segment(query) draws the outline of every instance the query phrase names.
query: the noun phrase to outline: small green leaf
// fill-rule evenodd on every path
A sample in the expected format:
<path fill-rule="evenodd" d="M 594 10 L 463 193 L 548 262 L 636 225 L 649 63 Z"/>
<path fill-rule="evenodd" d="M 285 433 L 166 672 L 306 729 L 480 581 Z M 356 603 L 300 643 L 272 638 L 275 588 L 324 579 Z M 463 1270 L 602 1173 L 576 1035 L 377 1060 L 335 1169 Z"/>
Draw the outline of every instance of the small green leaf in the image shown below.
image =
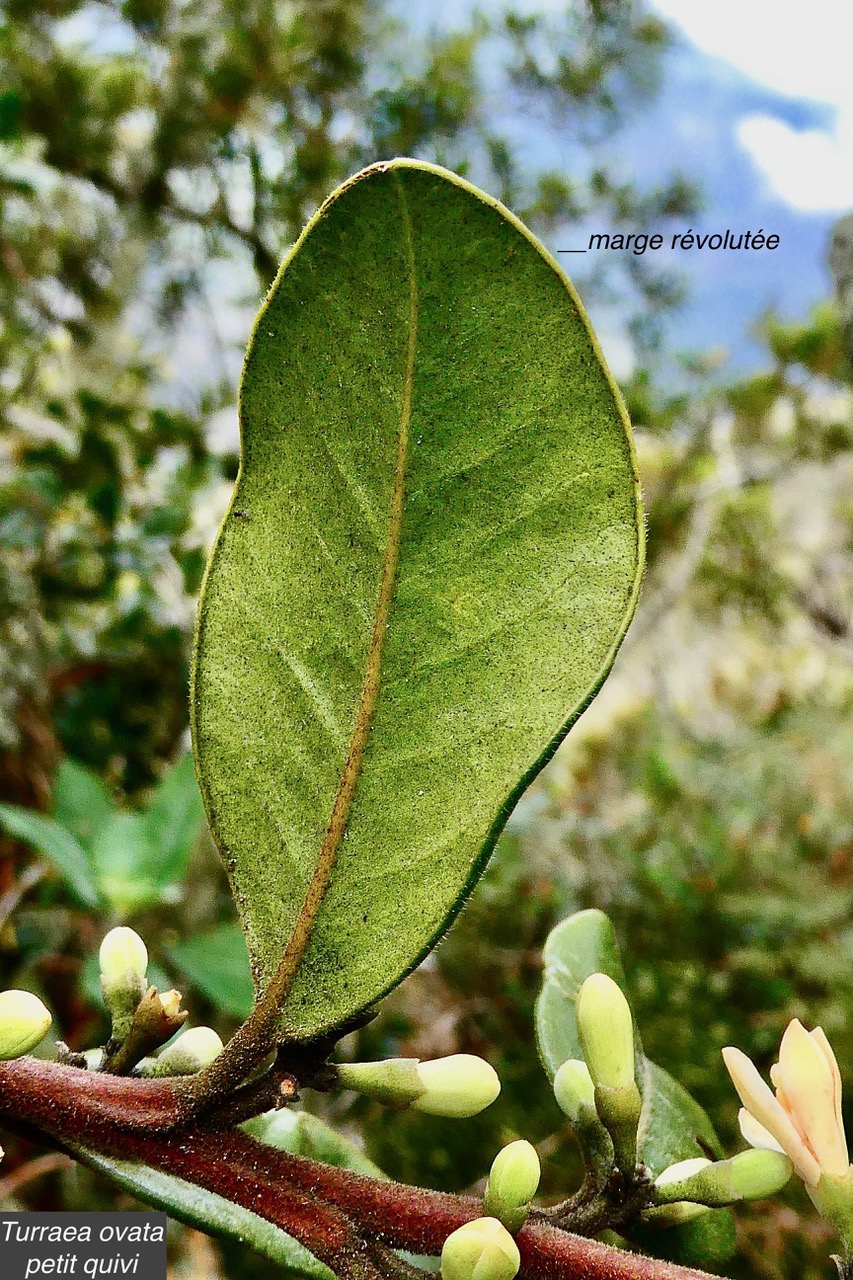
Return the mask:
<path fill-rule="evenodd" d="M 144 815 L 152 844 L 158 853 L 153 873 L 161 888 L 165 890 L 180 883 L 185 875 L 189 858 L 198 839 L 204 822 L 204 809 L 195 776 L 193 758 L 189 751 L 164 775 Z"/>
<path fill-rule="evenodd" d="M 75 1156 L 85 1164 L 108 1177 L 134 1196 L 188 1225 L 220 1238 L 233 1238 L 276 1263 L 310 1280 L 335 1280 L 332 1272 L 291 1237 L 261 1217 L 213 1193 L 139 1163 L 107 1157 L 80 1147 L 73 1147 Z"/>
<path fill-rule="evenodd" d="M 608 973 L 627 993 L 625 976 L 612 923 L 604 913 L 595 909 L 579 912 L 557 925 L 547 939 L 543 954 L 545 969 L 543 985 L 536 1007 L 536 1031 L 540 1057 L 551 1081 L 564 1060 L 583 1057 L 577 1030 L 575 1007 L 577 994 L 583 981 L 594 972 Z M 672 1163 L 699 1156 L 722 1157 L 722 1147 L 706 1112 L 669 1073 L 645 1057 L 635 1021 L 635 1042 L 637 1057 L 637 1082 L 644 1099 L 638 1134 L 639 1156 L 656 1176 Z M 660 1240 L 679 1261 L 707 1265 L 725 1260 L 733 1251 L 733 1220 L 729 1209 L 714 1210 L 687 1224 L 653 1233 L 656 1251 Z M 636 1241 L 651 1239 L 651 1233 L 644 1228 Z"/>
<path fill-rule="evenodd" d="M 210 825 L 230 873 L 260 992 L 276 978 L 285 1029 L 304 1036 L 338 1025 L 392 988 L 434 945 L 476 880 L 513 805 L 602 682 L 633 612 L 643 560 L 639 491 L 627 418 L 572 286 L 538 241 L 499 203 L 446 171 L 412 160 L 377 164 L 340 187 L 313 218 L 284 264 L 253 329 L 241 387 L 242 460 L 238 483 L 209 565 L 200 603 L 192 692 L 194 747 Z"/>
<path fill-rule="evenodd" d="M 631 1242 L 657 1257 L 691 1266 L 716 1269 L 724 1265 L 733 1257 L 737 1246 L 735 1217 L 728 1208 L 710 1211 L 677 1227 L 658 1229 L 643 1226 L 632 1230 Z"/>
<path fill-rule="evenodd" d="M 307 1112 L 284 1108 L 254 1118 L 241 1127 L 267 1145 L 317 1161 L 377 1178 L 386 1178 L 384 1172 L 357 1147 L 318 1118 Z"/>
<path fill-rule="evenodd" d="M 61 763 L 58 770 L 53 795 L 53 818 L 72 832 L 83 847 L 89 848 L 97 831 L 115 812 L 115 805 L 109 792 L 96 774 L 76 761 L 66 758 Z"/>
<path fill-rule="evenodd" d="M 242 1020 L 249 1016 L 253 1002 L 253 985 L 244 935 L 237 924 L 225 924 L 205 934 L 198 935 L 174 945 L 169 952 L 170 957 L 192 983 L 220 1009 Z"/>
<path fill-rule="evenodd" d="M 60 823 L 41 814 L 16 806 L 0 805 L 0 823 L 9 835 L 33 846 L 62 876 L 75 898 L 86 907 L 100 906 L 100 896 L 90 857 L 72 833 Z"/>
<path fill-rule="evenodd" d="M 719 1158 L 725 1154 L 708 1115 L 683 1086 L 666 1071 L 645 1057 L 645 1079 L 639 1083 L 644 1097 L 644 1108 L 641 1123 L 642 1160 L 657 1174 L 676 1161 L 703 1154 Z"/>
<path fill-rule="evenodd" d="M 544 978 L 536 1009 L 536 1033 L 540 1057 L 552 1082 L 561 1064 L 571 1058 L 582 1058 L 576 1018 L 576 998 L 582 982 L 594 972 L 606 973 L 624 990 L 626 985 L 624 972 L 612 923 L 604 913 L 595 909 L 577 913 L 558 924 L 550 933 L 543 950 Z"/>
<path fill-rule="evenodd" d="M 162 889 L 156 874 L 160 854 L 144 814 L 125 812 L 114 812 L 111 818 L 97 829 L 91 848 L 91 855 L 102 894 L 119 917 L 128 916 L 161 899 Z"/>

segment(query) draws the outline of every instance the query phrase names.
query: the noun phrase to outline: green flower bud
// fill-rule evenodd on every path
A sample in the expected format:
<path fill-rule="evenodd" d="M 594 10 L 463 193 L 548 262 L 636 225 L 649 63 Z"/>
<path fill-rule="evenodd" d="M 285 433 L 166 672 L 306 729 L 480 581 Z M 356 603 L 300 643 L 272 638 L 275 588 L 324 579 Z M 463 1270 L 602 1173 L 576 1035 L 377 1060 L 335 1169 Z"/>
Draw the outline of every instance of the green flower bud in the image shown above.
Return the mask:
<path fill-rule="evenodd" d="M 596 973 L 585 980 L 579 991 L 576 1010 L 578 1030 L 585 1060 L 595 1087 L 595 1104 L 600 1118 L 612 1139 L 617 1165 L 624 1173 L 633 1170 L 637 1160 L 637 1134 L 642 1102 L 635 1080 L 635 1058 L 633 1020 L 626 997 L 615 981 L 606 974 Z"/>
<path fill-rule="evenodd" d="M 129 1032 L 135 1011 L 146 990 L 147 950 L 143 941 L 135 931 L 122 925 L 109 931 L 102 942 L 99 953 L 101 984 L 105 1002 L 112 1018 L 112 1038 L 116 1041 L 123 1041 Z"/>
<path fill-rule="evenodd" d="M 660 1202 L 681 1201 L 693 1201 L 712 1207 L 727 1205 L 742 1200 L 763 1198 L 776 1194 L 785 1186 L 794 1171 L 791 1161 L 782 1153 L 764 1149 L 757 1149 L 743 1152 L 729 1159 L 713 1163 L 707 1160 L 696 1159 L 681 1162 L 665 1170 L 655 1182 L 656 1197 Z"/>
<path fill-rule="evenodd" d="M 841 1239 L 847 1257 L 853 1256 L 853 1165 L 845 1175 L 835 1175 L 823 1172 L 815 1188 L 806 1184 L 806 1189 L 811 1200 L 822 1217 L 831 1224 Z"/>
<path fill-rule="evenodd" d="M 498 1218 L 510 1231 L 518 1231 L 528 1216 L 530 1203 L 538 1188 L 541 1173 L 539 1159 L 534 1147 L 528 1141 L 518 1140 L 507 1145 L 498 1153 L 491 1167 L 484 1203 L 485 1214 Z"/>
<path fill-rule="evenodd" d="M 41 1000 L 30 992 L 18 990 L 7 990 L 0 993 L 0 1060 L 9 1060 L 23 1056 L 40 1043 L 51 1024 L 51 1015 Z"/>
<path fill-rule="evenodd" d="M 633 1019 L 626 997 L 615 981 L 606 974 L 596 973 L 585 980 L 580 989 L 577 1001 L 577 1025 L 585 1060 L 594 1084 L 610 1089 L 626 1089 L 635 1083 L 635 1065 Z"/>
<path fill-rule="evenodd" d="M 691 1179 L 701 1176 L 702 1171 L 712 1167 L 712 1162 L 704 1157 L 697 1157 L 678 1162 L 664 1170 L 659 1176 L 654 1184 L 657 1197 L 668 1201 L 672 1191 L 672 1203 L 666 1203 L 650 1209 L 643 1214 L 643 1220 L 656 1227 L 664 1228 L 680 1225 L 704 1214 L 709 1211 L 709 1206 L 680 1199 L 680 1194 Z"/>
<path fill-rule="evenodd" d="M 500 1082 L 493 1068 L 483 1060 L 472 1055 L 460 1054 L 423 1063 L 413 1058 L 390 1059 L 382 1062 L 340 1064 L 337 1069 L 339 1082 L 345 1087 L 380 1101 L 401 1106 L 412 1106 L 428 1114 L 460 1118 L 474 1115 L 494 1101 L 500 1091 Z"/>
<path fill-rule="evenodd" d="M 582 1107 L 594 1112 L 595 1106 L 595 1090 L 592 1078 L 585 1062 L 575 1059 L 570 1059 L 562 1064 L 558 1070 L 554 1079 L 553 1088 L 557 1103 L 573 1125 L 577 1124 L 582 1114 Z"/>
<path fill-rule="evenodd" d="M 642 1220 L 651 1226 L 658 1228 L 667 1228 L 681 1225 L 712 1211 L 709 1206 L 690 1202 L 679 1201 L 671 1204 L 654 1207 L 645 1211 L 642 1215 Z"/>
<path fill-rule="evenodd" d="M 185 1031 L 170 1045 L 165 1048 L 156 1060 L 156 1064 L 150 1074 L 159 1076 L 188 1075 L 201 1071 L 211 1063 L 223 1049 L 222 1040 L 214 1030 L 204 1025 Z"/>
<path fill-rule="evenodd" d="M 495 1217 L 483 1217 L 467 1223 L 452 1233 L 444 1243 L 441 1256 L 441 1274 L 444 1280 L 513 1280 L 520 1268 L 520 1254 L 513 1237 Z"/>
<path fill-rule="evenodd" d="M 406 1107 L 425 1091 L 419 1075 L 419 1060 L 415 1058 L 396 1058 L 377 1062 L 355 1063 L 340 1063 L 337 1068 L 338 1080 L 343 1087 L 380 1102 Z"/>
<path fill-rule="evenodd" d="M 458 1054 L 443 1058 L 421 1063 L 417 1071 L 424 1090 L 412 1103 L 415 1108 L 427 1114 L 458 1118 L 466 1118 L 477 1114 L 493 1103 L 500 1093 L 501 1086 L 499 1078 L 493 1067 L 483 1059 L 470 1054 Z"/>

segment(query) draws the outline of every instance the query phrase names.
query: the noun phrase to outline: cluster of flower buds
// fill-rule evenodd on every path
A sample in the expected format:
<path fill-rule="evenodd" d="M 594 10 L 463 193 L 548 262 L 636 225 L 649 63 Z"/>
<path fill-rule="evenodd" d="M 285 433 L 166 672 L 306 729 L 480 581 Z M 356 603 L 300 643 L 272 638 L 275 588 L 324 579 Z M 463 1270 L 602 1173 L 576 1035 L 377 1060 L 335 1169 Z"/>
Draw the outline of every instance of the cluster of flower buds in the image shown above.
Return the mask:
<path fill-rule="evenodd" d="M 399 1058 L 376 1062 L 340 1064 L 337 1069 L 339 1083 L 344 1087 L 384 1103 L 400 1107 L 411 1107 L 427 1114 L 455 1118 L 466 1118 L 477 1114 L 494 1102 L 500 1091 L 500 1081 L 495 1071 L 485 1060 L 470 1054 L 456 1054 L 444 1058 L 423 1062 L 415 1058 Z"/>
<path fill-rule="evenodd" d="M 121 926 L 110 930 L 102 942 L 99 954 L 102 992 L 112 1020 L 111 1048 L 115 1055 L 127 1050 L 125 1068 L 134 1067 L 137 1074 L 145 1076 L 188 1075 L 205 1069 L 222 1050 L 222 1041 L 213 1029 L 206 1027 L 193 1028 L 172 1039 L 188 1016 L 181 1008 L 181 994 L 175 990 L 159 992 L 147 982 L 148 954 L 144 941 L 132 928 Z M 108 1060 L 101 1051 L 95 1051 L 100 1057 L 92 1056 L 91 1065 L 96 1068 Z M 163 1045 L 167 1046 L 155 1057 L 145 1056 Z"/>
<path fill-rule="evenodd" d="M 637 1135 L 642 1103 L 635 1076 L 635 1052 L 633 1019 L 626 997 L 614 980 L 604 973 L 596 973 L 584 980 L 578 995 L 576 1011 L 578 1029 L 584 1060 L 572 1059 L 563 1064 L 555 1076 L 554 1087 L 556 1100 L 577 1132 L 585 1153 L 594 1155 L 598 1165 L 614 1162 L 625 1173 L 631 1174 L 637 1165 Z"/>
<path fill-rule="evenodd" d="M 484 1200 L 484 1216 L 467 1223 L 447 1237 L 441 1255 L 441 1273 L 444 1280 L 512 1280 L 520 1268 L 520 1255 L 513 1234 L 521 1228 L 529 1215 L 531 1201 L 539 1186 L 540 1165 L 536 1150 L 526 1140 L 517 1140 L 504 1147 L 495 1158 L 491 1168 Z"/>
<path fill-rule="evenodd" d="M 586 979 L 579 990 L 576 1010 L 578 1033 L 585 1060 L 569 1060 L 560 1067 L 554 1079 L 555 1098 L 576 1132 L 593 1178 L 602 1186 L 613 1163 L 626 1175 L 632 1175 L 638 1163 L 637 1140 L 642 1101 L 635 1074 L 636 1053 L 633 1019 L 627 999 L 617 983 L 610 976 L 597 972 Z M 728 1160 L 713 1162 L 703 1156 L 681 1161 L 662 1171 L 650 1191 L 653 1204 L 643 1216 L 657 1226 L 676 1225 L 716 1207 L 775 1194 L 787 1183 L 792 1171 L 791 1161 L 779 1149 L 744 1152 Z"/>

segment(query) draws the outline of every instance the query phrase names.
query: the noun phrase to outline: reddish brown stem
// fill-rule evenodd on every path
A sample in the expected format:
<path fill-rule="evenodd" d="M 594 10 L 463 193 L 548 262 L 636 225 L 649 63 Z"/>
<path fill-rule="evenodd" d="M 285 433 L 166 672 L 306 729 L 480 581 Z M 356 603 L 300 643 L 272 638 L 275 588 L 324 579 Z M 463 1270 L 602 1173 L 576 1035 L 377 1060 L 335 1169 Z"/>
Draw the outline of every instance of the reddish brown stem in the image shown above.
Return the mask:
<path fill-rule="evenodd" d="M 297 1157 L 258 1143 L 239 1130 L 219 1131 L 185 1127 L 187 1101 L 170 1081 L 142 1081 L 113 1077 L 24 1058 L 0 1064 L 0 1123 L 33 1127 L 58 1142 L 79 1143 L 108 1155 L 136 1159 L 216 1193 L 260 1215 L 288 1233 L 335 1270 L 356 1280 L 374 1280 L 377 1275 L 372 1242 L 436 1256 L 449 1232 L 482 1213 L 479 1201 L 373 1179 Z M 534 1280 L 702 1280 L 704 1273 L 620 1251 L 542 1223 L 528 1223 L 518 1235 L 524 1274 Z"/>

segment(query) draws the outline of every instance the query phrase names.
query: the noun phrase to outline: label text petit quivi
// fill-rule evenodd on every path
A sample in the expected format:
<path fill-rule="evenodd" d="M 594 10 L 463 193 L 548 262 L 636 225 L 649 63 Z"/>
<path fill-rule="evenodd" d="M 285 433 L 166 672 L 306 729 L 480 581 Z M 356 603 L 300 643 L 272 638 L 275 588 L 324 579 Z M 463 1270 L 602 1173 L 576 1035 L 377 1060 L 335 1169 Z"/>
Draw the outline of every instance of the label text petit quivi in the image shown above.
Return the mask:
<path fill-rule="evenodd" d="M 695 232 L 691 228 L 684 232 L 677 232 L 666 237 L 661 233 L 591 233 L 586 247 L 562 252 L 583 252 L 599 250 L 628 251 L 640 256 L 649 251 L 658 251 L 666 245 L 671 250 L 691 251 L 748 250 L 775 250 L 780 245 L 780 237 L 778 233 L 766 234 L 763 228 L 736 232 L 728 229 L 722 232 Z"/>

